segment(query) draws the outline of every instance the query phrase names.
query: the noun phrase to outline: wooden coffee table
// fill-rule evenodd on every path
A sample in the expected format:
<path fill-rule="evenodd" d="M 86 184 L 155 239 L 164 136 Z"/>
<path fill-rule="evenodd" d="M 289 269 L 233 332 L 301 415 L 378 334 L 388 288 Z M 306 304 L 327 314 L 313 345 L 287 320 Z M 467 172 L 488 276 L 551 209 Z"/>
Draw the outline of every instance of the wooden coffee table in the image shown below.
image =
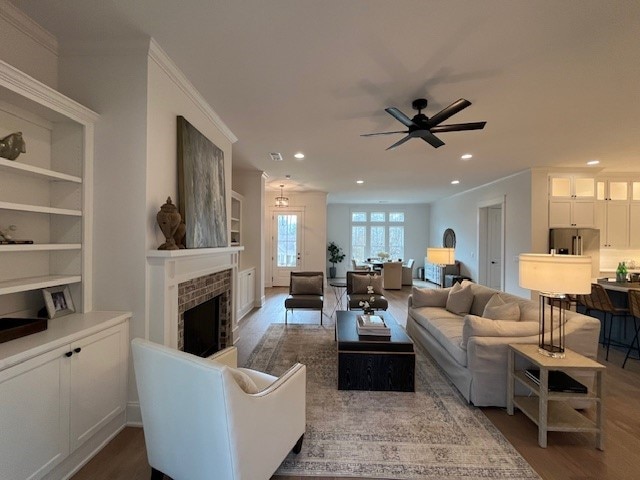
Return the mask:
<path fill-rule="evenodd" d="M 399 325 L 390 313 L 386 311 L 377 311 L 376 314 L 382 317 L 391 330 L 391 337 L 358 336 L 356 328 L 356 321 L 357 315 L 361 315 L 363 311 L 344 311 L 338 310 L 336 321 L 336 335 L 338 350 L 338 390 L 366 390 L 415 392 L 415 355 L 413 342 Z"/>

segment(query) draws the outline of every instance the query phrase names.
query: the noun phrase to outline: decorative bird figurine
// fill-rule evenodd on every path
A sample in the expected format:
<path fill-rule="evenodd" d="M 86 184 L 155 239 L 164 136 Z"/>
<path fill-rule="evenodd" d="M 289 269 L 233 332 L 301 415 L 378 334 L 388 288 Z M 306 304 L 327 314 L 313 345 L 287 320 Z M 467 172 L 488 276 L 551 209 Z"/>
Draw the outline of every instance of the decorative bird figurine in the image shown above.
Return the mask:
<path fill-rule="evenodd" d="M 17 132 L 9 135 L 1 139 L 0 140 L 0 157 L 6 158 L 10 160 L 14 160 L 22 153 L 26 153 L 26 144 L 22 136 L 22 132 Z"/>

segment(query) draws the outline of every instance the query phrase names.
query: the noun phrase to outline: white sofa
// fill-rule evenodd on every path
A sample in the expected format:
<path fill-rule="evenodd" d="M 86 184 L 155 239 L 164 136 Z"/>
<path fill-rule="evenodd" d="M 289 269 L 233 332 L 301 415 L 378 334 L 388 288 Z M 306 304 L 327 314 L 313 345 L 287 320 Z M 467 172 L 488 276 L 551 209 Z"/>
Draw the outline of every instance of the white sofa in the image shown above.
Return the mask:
<path fill-rule="evenodd" d="M 474 296 L 467 315 L 453 313 L 445 308 L 451 288 L 428 291 L 414 287 L 408 302 L 407 332 L 413 340 L 423 346 L 437 362 L 467 401 L 477 406 L 506 406 L 507 371 L 507 345 L 511 343 L 524 343 L 537 344 L 538 302 L 488 288 L 465 280 L 461 286 L 470 288 Z M 567 310 L 565 328 L 566 335 L 565 346 L 592 359 L 596 359 L 600 329 L 600 320 Z M 510 321 L 500 320 L 492 321 L 481 318 L 489 301 L 497 293 L 504 302 L 511 304 L 516 303 L 519 309 L 519 319 Z M 594 377 L 587 374 L 575 377 L 590 388 Z M 527 393 L 517 385 L 516 393 Z"/>

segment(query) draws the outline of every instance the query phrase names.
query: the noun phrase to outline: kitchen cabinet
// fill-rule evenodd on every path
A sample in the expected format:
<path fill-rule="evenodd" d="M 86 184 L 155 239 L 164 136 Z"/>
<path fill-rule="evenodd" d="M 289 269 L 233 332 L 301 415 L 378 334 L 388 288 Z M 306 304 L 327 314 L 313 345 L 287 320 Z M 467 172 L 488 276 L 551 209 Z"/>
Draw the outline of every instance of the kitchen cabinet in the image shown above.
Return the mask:
<path fill-rule="evenodd" d="M 231 224 L 230 232 L 231 236 L 230 241 L 230 246 L 237 246 L 241 245 L 242 239 L 242 210 L 243 196 L 235 192 L 232 192 L 231 199 L 231 219 L 230 226 Z"/>
<path fill-rule="evenodd" d="M 597 227 L 600 231 L 600 244 L 601 248 L 613 248 L 617 249 L 629 247 L 630 213 L 630 206 L 628 202 L 612 202 L 606 201 L 597 203 L 596 215 L 597 219 Z"/>
<path fill-rule="evenodd" d="M 640 202 L 636 203 L 631 203 L 629 207 L 629 247 L 633 249 L 640 249 Z"/>
<path fill-rule="evenodd" d="M 237 319 L 239 320 L 253 309 L 255 301 L 255 274 L 256 276 L 255 268 L 249 268 L 238 273 L 238 298 Z"/>
<path fill-rule="evenodd" d="M 50 320 L 51 325 L 47 330 L 0 345 L 0 470 L 0 479 L 39 479 L 56 467 L 125 409 L 129 347 L 128 320 L 131 315 L 114 312 L 94 312 L 87 314 L 75 314 Z"/>
<path fill-rule="evenodd" d="M 567 199 L 561 200 L 553 200 L 549 199 L 549 228 L 561 228 L 565 227 L 584 228 L 593 228 L 596 224 L 596 210 L 595 201 Z"/>
<path fill-rule="evenodd" d="M 575 199 L 595 199 L 596 190 L 595 189 L 595 178 L 591 176 L 573 175 L 549 175 L 549 198 L 558 199 L 562 198 L 566 199 L 570 198 Z"/>

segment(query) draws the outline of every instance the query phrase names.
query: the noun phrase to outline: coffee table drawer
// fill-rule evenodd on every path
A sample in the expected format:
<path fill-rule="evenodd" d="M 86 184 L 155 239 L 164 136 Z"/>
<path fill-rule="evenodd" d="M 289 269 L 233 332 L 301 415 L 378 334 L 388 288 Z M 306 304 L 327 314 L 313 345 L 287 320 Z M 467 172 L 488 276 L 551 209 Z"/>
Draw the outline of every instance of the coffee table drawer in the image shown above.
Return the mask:
<path fill-rule="evenodd" d="M 415 392 L 415 353 L 389 353 L 383 352 L 379 353 L 367 352 L 338 352 L 338 390 L 363 390 Z"/>

